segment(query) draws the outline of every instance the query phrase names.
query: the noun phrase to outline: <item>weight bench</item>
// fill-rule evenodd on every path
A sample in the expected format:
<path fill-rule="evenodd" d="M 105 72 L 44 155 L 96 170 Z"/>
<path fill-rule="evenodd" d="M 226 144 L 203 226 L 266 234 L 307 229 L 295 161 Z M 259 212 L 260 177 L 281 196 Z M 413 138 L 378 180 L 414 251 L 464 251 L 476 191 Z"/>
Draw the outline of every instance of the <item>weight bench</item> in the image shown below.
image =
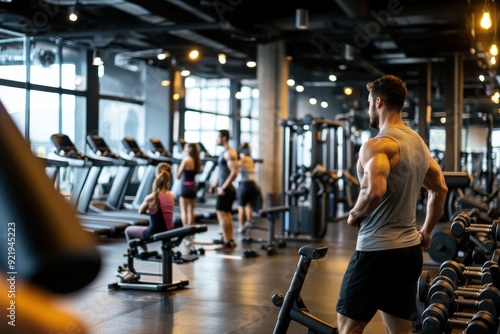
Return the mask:
<path fill-rule="evenodd" d="M 278 206 L 274 207 L 271 207 L 267 209 L 262 209 L 258 212 L 261 217 L 267 217 L 268 221 L 268 229 L 267 227 L 268 236 L 267 240 L 255 240 L 249 237 L 245 237 L 242 242 L 248 243 L 255 242 L 255 241 L 263 243 L 261 247 L 264 250 L 266 250 L 267 255 L 273 255 L 277 253 L 276 248 L 282 248 L 286 247 L 286 241 L 280 238 L 277 238 L 274 232 L 275 228 L 276 217 L 281 213 L 290 211 L 290 206 Z M 254 226 L 249 229 L 258 228 Z"/>
<path fill-rule="evenodd" d="M 130 247 L 125 255 L 128 259 L 127 264 L 118 267 L 120 282 L 114 283 L 108 285 L 108 289 L 127 289 L 146 290 L 163 291 L 174 288 L 183 288 L 189 284 L 189 280 L 172 281 L 172 263 L 183 263 L 186 261 L 180 261 L 179 253 L 172 250 L 179 245 L 184 237 L 198 233 L 207 231 L 207 225 L 195 225 L 178 228 L 168 231 L 162 232 L 152 235 L 149 239 L 145 240 L 134 239 L 129 241 Z M 142 272 L 136 272 L 134 265 L 135 259 L 146 261 L 162 262 L 162 273 Z M 161 255 L 154 251 L 139 253 L 137 247 L 141 244 L 147 244 L 152 243 L 162 241 L 161 251 Z M 161 277 L 161 281 L 145 281 L 141 280 L 141 275 L 148 276 L 157 276 Z M 198 258 L 190 257 L 189 262 Z"/>

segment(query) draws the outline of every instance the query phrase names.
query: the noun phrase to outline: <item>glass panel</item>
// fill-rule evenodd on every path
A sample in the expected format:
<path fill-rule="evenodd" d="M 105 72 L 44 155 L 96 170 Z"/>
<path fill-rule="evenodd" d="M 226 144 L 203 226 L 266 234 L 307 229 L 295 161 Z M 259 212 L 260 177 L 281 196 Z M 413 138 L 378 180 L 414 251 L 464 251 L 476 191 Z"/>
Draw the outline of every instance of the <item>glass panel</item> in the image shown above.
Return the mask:
<path fill-rule="evenodd" d="M 230 111 L 230 101 L 228 100 L 218 100 L 218 104 L 217 111 L 219 114 L 229 115 Z"/>
<path fill-rule="evenodd" d="M 7 32 L 1 29 L 0 34 L 0 78 L 24 82 L 26 81 L 26 70 L 25 61 L 26 57 L 25 52 L 25 37 L 14 37 Z"/>
<path fill-rule="evenodd" d="M 255 118 L 258 118 L 259 116 L 259 90 L 257 89 L 252 89 L 252 107 L 251 116 Z"/>
<path fill-rule="evenodd" d="M 66 47 L 62 47 L 62 82 L 61 84 L 62 88 L 75 90 L 82 91 L 86 90 L 87 86 L 86 74 L 87 70 L 86 61 L 86 50 L 78 50 Z"/>
<path fill-rule="evenodd" d="M 101 55 L 103 57 L 104 75 L 100 79 L 100 94 L 128 98 L 139 100 L 144 100 L 146 90 L 149 85 L 146 81 L 146 67 L 142 61 L 121 67 L 115 65 L 115 53 L 107 52 L 102 52 Z"/>
<path fill-rule="evenodd" d="M 60 59 L 58 59 L 58 46 L 51 42 L 37 41 L 32 44 L 31 53 L 31 58 L 32 64 L 30 68 L 31 83 L 54 87 L 59 87 L 59 65 Z"/>
<path fill-rule="evenodd" d="M 25 135 L 25 122 L 26 100 L 26 90 L 24 89 L 7 87 L 5 86 L 0 86 L 0 101 L 1 101 L 22 134 Z M 2 73 L 3 67 L 0 69 L 0 73 Z"/>
<path fill-rule="evenodd" d="M 53 145 L 50 141 L 50 137 L 52 134 L 59 133 L 59 94 L 36 91 L 31 91 L 30 108 L 30 112 L 29 127 L 30 139 L 33 150 L 40 156 L 46 156 L 46 152 L 53 151 Z"/>
<path fill-rule="evenodd" d="M 229 100 L 230 98 L 230 91 L 229 86 L 222 86 L 218 88 L 217 93 L 217 99 L 222 100 Z"/>
<path fill-rule="evenodd" d="M 248 118 L 242 118 L 241 121 L 240 125 L 242 134 L 242 136 L 244 132 L 250 132 L 251 130 L 250 119 Z"/>
<path fill-rule="evenodd" d="M 99 130 L 100 134 L 106 141 L 110 147 L 115 152 L 122 152 L 124 147 L 123 146 L 122 141 L 125 136 L 133 137 L 142 148 L 146 140 L 145 135 L 145 116 L 144 107 L 139 105 L 124 102 L 105 100 L 101 99 L 99 107 Z"/>
<path fill-rule="evenodd" d="M 86 145 L 86 97 L 78 97 L 71 95 L 63 94 L 61 98 L 62 104 L 62 132 L 67 134 L 74 138 L 75 145 L 85 151 Z"/>
<path fill-rule="evenodd" d="M 253 102 L 249 99 L 241 99 L 241 107 L 240 112 L 242 117 L 247 117 L 250 115 L 251 111 L 251 102 Z"/>
<path fill-rule="evenodd" d="M 251 122 L 251 130 L 255 136 L 258 136 L 259 130 L 259 120 L 257 119 L 252 119 Z"/>
<path fill-rule="evenodd" d="M 231 133 L 230 122 L 230 118 L 227 116 L 218 116 L 216 125 L 216 127 L 214 123 L 214 127 L 212 129 L 220 130 L 223 129 L 229 129 Z M 232 133 L 231 136 L 233 135 Z"/>
<path fill-rule="evenodd" d="M 200 129 L 200 112 L 186 111 L 185 114 L 185 119 L 184 121 L 186 130 L 196 130 Z"/>
<path fill-rule="evenodd" d="M 185 131 L 185 141 L 188 142 L 199 142 L 200 140 L 200 133 L 197 131 Z"/>
<path fill-rule="evenodd" d="M 204 145 L 207 150 L 212 156 L 217 155 L 217 138 L 218 132 L 214 131 L 209 131 L 211 132 L 206 131 L 208 132 L 202 132 L 201 135 L 200 142 Z"/>
<path fill-rule="evenodd" d="M 185 102 L 186 108 L 198 110 L 201 110 L 201 92 L 200 88 L 190 88 L 189 90 L 189 94 L 186 94 L 186 100 Z"/>
<path fill-rule="evenodd" d="M 216 124 L 216 116 L 212 114 L 204 113 L 202 113 L 201 116 L 201 127 L 199 128 L 206 130 L 212 130 L 216 128 L 220 124 Z"/>

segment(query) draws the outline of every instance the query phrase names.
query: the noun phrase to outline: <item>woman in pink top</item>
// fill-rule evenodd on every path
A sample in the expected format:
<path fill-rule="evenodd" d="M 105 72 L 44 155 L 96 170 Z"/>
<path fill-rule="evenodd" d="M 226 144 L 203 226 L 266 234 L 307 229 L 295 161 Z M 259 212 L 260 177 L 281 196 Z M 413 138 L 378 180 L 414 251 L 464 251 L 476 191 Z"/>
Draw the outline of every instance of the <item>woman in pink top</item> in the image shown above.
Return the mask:
<path fill-rule="evenodd" d="M 156 177 L 153 183 L 152 192 L 145 197 L 139 209 L 139 213 L 144 214 L 149 214 L 149 226 L 130 226 L 125 229 L 125 234 L 127 242 L 133 239 L 139 239 L 143 240 L 148 239 L 154 234 L 169 230 L 174 229 L 173 216 L 175 201 L 173 193 L 170 190 L 170 179 L 171 181 L 170 165 L 166 163 L 160 163 L 156 168 Z M 147 244 L 141 244 L 140 247 L 147 252 Z"/>

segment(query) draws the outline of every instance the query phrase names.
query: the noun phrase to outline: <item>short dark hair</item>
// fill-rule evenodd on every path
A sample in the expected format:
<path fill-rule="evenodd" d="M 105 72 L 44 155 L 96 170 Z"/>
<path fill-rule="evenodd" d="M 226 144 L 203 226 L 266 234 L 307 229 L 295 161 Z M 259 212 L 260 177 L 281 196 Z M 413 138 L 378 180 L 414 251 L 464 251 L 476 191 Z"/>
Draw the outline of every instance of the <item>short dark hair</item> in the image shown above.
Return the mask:
<path fill-rule="evenodd" d="M 229 130 L 225 130 L 225 129 L 223 130 L 219 130 L 219 134 L 220 133 L 222 137 L 226 137 L 227 140 L 229 140 L 230 135 Z"/>
<path fill-rule="evenodd" d="M 385 75 L 371 82 L 367 83 L 366 88 L 371 92 L 372 98 L 381 97 L 386 105 L 388 109 L 396 109 L 401 111 L 404 105 L 407 93 L 406 83 L 404 82 L 398 77 L 394 75 Z"/>

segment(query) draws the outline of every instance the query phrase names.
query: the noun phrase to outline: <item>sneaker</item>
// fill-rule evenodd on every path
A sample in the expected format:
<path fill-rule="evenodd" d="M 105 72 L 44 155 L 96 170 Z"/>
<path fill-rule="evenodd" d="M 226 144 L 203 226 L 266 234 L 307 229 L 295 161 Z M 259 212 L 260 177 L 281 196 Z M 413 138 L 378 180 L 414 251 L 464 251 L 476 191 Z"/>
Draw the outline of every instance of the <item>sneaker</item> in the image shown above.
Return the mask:
<path fill-rule="evenodd" d="M 237 247 L 236 242 L 235 244 L 234 240 L 230 240 L 229 242 L 225 242 L 223 245 L 223 248 L 228 249 L 232 249 Z"/>
<path fill-rule="evenodd" d="M 243 234 L 245 234 L 249 229 L 253 228 L 253 224 L 250 222 L 248 221 L 244 223 L 243 227 L 239 227 L 238 229 L 238 233 Z"/>
<path fill-rule="evenodd" d="M 192 238 L 193 240 L 193 236 L 186 236 L 184 242 L 184 243 L 186 246 L 190 246 L 193 243 Z"/>

